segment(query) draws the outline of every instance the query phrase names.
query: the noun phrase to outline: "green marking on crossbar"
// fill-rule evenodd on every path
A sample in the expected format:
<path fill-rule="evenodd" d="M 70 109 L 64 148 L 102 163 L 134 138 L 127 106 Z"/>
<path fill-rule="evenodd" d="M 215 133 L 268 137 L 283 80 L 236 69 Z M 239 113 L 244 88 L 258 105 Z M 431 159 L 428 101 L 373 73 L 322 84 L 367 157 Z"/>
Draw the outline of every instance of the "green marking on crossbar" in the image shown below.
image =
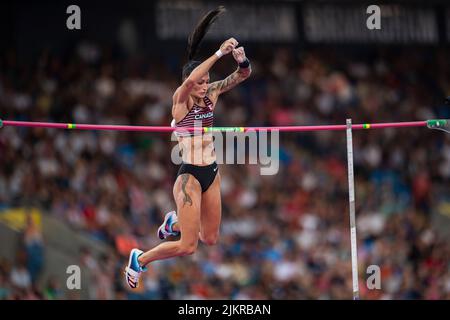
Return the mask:
<path fill-rule="evenodd" d="M 428 120 L 426 121 L 428 129 L 429 128 L 440 128 L 445 127 L 448 125 L 449 121 L 445 119 L 431 119 L 433 120 Z"/>
<path fill-rule="evenodd" d="M 204 132 L 223 132 L 221 131 L 228 132 L 244 132 L 246 128 L 242 127 L 205 127 L 204 130 Z"/>

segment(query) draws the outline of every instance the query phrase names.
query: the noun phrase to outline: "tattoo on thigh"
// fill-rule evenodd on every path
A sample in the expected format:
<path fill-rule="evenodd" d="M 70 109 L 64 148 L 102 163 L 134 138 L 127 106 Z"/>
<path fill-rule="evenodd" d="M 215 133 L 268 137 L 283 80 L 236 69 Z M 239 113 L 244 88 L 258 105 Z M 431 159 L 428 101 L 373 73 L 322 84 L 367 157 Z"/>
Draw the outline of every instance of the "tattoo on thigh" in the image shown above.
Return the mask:
<path fill-rule="evenodd" d="M 184 195 L 183 202 L 183 208 L 186 203 L 189 203 L 190 206 L 192 206 L 192 200 L 189 194 L 187 193 L 186 188 L 186 184 L 187 184 L 189 179 L 189 175 L 187 174 L 183 174 L 182 177 L 182 191 Z"/>

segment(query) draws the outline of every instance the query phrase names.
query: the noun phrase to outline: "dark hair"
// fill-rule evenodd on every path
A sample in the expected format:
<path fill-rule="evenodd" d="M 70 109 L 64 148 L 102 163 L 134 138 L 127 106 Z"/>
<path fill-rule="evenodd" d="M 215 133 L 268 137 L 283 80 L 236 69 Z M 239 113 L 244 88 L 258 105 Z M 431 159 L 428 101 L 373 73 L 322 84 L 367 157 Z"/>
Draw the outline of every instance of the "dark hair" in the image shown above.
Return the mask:
<path fill-rule="evenodd" d="M 219 6 L 219 7 L 215 9 L 210 11 L 202 17 L 191 34 L 188 39 L 188 62 L 183 66 L 182 79 L 186 79 L 189 75 L 201 62 L 193 60 L 197 53 L 201 42 L 212 24 L 213 24 L 220 14 L 224 13 L 226 10 L 223 6 Z"/>

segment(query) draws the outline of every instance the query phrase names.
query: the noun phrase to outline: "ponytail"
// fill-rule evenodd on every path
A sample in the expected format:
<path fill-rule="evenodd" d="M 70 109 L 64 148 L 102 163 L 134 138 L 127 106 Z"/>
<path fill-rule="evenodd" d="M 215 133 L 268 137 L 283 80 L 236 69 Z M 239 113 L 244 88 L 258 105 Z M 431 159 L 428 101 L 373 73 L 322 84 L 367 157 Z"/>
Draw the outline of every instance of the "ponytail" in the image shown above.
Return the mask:
<path fill-rule="evenodd" d="M 190 35 L 188 39 L 188 60 L 192 61 L 198 52 L 199 46 L 210 27 L 215 21 L 218 17 L 220 15 L 226 11 L 225 6 L 220 6 L 215 9 L 210 11 L 205 15 L 201 19 L 193 31 Z"/>

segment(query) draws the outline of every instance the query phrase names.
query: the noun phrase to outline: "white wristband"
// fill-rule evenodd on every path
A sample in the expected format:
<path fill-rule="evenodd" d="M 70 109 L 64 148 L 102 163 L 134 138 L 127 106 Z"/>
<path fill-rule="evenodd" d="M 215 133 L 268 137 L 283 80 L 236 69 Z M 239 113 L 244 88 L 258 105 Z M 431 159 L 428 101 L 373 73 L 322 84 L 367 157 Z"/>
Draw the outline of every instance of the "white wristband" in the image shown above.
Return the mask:
<path fill-rule="evenodd" d="M 223 55 L 223 53 L 220 49 L 216 51 L 215 54 L 218 58 L 221 58 Z"/>

